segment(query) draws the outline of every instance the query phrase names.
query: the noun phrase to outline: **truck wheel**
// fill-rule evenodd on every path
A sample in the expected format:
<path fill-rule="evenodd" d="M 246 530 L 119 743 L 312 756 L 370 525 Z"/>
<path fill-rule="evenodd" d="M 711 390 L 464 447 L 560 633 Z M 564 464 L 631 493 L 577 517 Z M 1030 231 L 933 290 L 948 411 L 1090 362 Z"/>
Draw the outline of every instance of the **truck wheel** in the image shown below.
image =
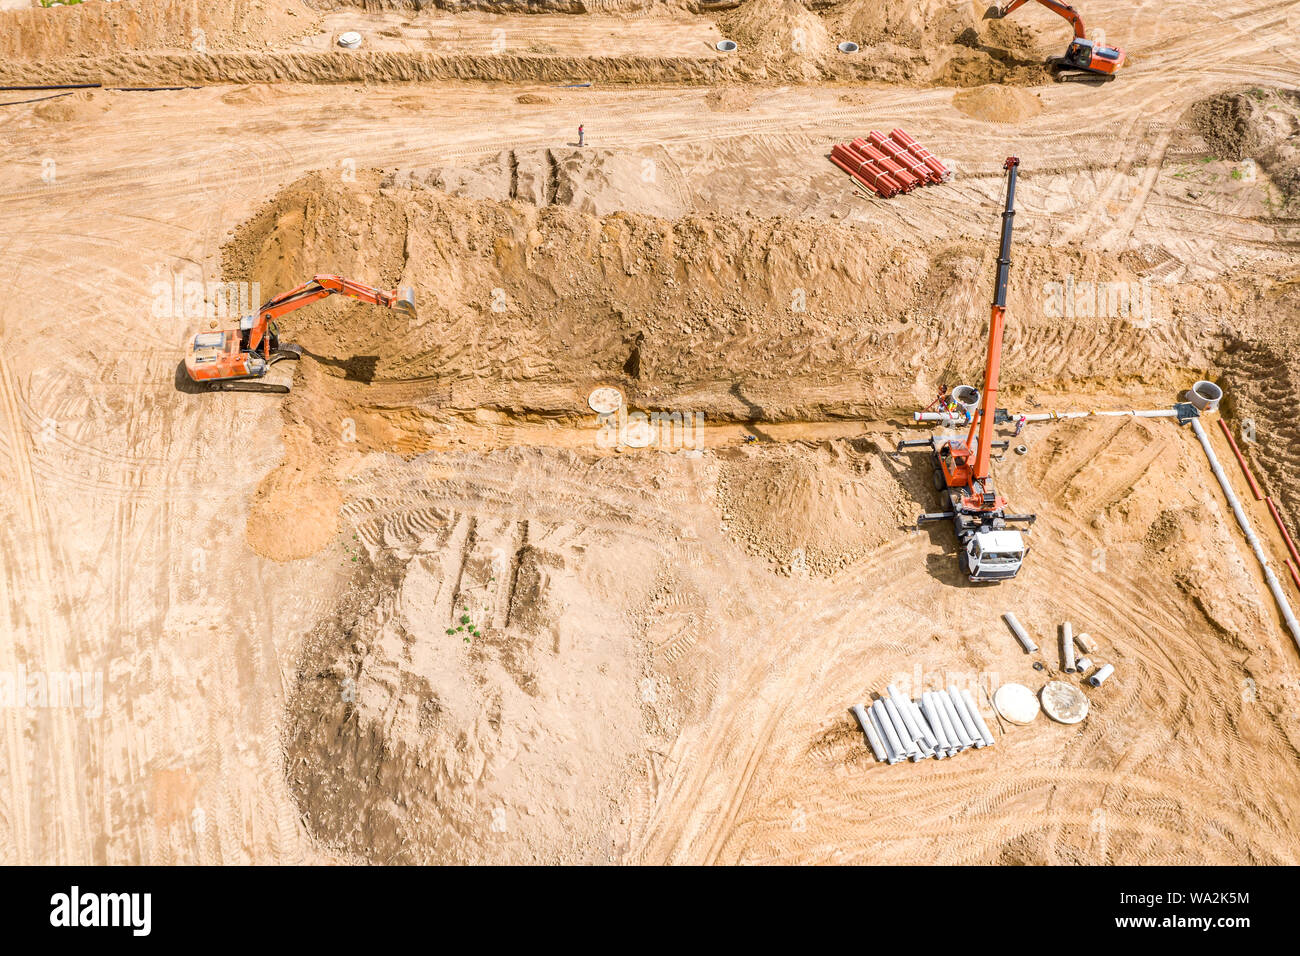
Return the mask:
<path fill-rule="evenodd" d="M 959 555 L 959 566 L 962 574 L 969 576 L 970 574 L 969 558 L 966 551 L 962 550 Z"/>
<path fill-rule="evenodd" d="M 943 491 L 946 485 L 946 483 L 941 469 L 935 468 L 933 472 L 933 483 L 936 491 Z"/>

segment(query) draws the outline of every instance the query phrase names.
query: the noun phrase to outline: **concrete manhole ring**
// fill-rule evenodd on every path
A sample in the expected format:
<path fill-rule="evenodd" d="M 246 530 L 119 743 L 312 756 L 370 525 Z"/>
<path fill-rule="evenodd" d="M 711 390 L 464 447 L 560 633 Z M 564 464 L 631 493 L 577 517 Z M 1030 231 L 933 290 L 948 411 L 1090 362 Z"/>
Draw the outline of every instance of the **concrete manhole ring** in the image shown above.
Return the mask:
<path fill-rule="evenodd" d="M 1040 694 L 1042 709 L 1052 720 L 1065 724 L 1078 724 L 1088 715 L 1089 702 L 1081 690 L 1071 684 L 1059 681 L 1054 681 L 1046 683 Z"/>
<path fill-rule="evenodd" d="M 1018 444 L 1015 449 L 1016 454 L 1023 455 L 1027 453 L 1028 449 L 1025 444 Z"/>
<path fill-rule="evenodd" d="M 355 49 L 361 45 L 362 41 L 362 35 L 356 31 L 348 31 L 339 35 L 337 42 L 339 46 L 349 49 Z"/>
<path fill-rule="evenodd" d="M 738 48 L 738 44 L 734 41 L 725 39 L 717 42 L 714 48 L 720 52 L 735 52 Z"/>
<path fill-rule="evenodd" d="M 596 387 L 589 395 L 588 400 L 589 407 L 598 414 L 605 415 L 616 413 L 622 406 L 623 398 L 621 393 L 618 389 L 609 386 Z"/>
<path fill-rule="evenodd" d="M 995 708 L 1002 717 L 1012 723 L 1022 725 L 1030 724 L 1038 715 L 1040 708 L 1038 699 L 1028 687 L 1017 683 L 1003 684 L 995 693 L 993 700 Z"/>
<path fill-rule="evenodd" d="M 837 49 L 842 53 L 850 54 L 858 52 L 859 48 L 858 44 L 852 41 L 843 41 L 838 44 Z"/>

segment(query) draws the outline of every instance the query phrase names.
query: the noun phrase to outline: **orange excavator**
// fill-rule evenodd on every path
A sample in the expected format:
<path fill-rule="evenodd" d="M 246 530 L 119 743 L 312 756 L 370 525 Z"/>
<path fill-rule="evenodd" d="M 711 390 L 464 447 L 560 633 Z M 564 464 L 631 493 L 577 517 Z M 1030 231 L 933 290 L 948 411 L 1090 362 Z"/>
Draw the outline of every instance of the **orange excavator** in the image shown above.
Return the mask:
<path fill-rule="evenodd" d="M 993 441 L 994 424 L 1010 421 L 1006 410 L 995 408 L 1005 319 L 1018 157 L 1006 158 L 1007 184 L 995 286 L 990 322 L 982 396 L 969 386 L 954 387 L 953 396 L 965 398 L 967 407 L 973 414 L 968 435 L 937 435 L 927 439 L 899 441 L 895 456 L 909 448 L 927 447 L 931 450 L 935 488 L 941 493 L 946 511 L 920 515 L 917 525 L 936 520 L 952 520 L 959 547 L 959 566 L 971 582 L 993 582 L 1015 577 L 1028 550 L 1021 532 L 1007 527 L 1011 523 L 1033 524 L 1037 516 L 1006 513 L 1006 498 L 995 489 L 991 473 L 993 448 L 1007 449 L 1009 441 Z"/>
<path fill-rule="evenodd" d="M 1124 65 L 1126 57 L 1123 50 L 1095 42 L 1087 38 L 1085 26 L 1081 16 L 1073 7 L 1059 0 L 1036 0 L 1072 24 L 1074 37 L 1063 57 L 1052 59 L 1051 64 L 1059 71 L 1076 71 L 1097 76 L 1112 77 Z M 1012 0 L 1006 7 L 990 7 L 989 15 L 993 18 L 1005 18 L 1028 1 L 1026 0 Z"/>
<path fill-rule="evenodd" d="M 321 274 L 293 289 L 272 298 L 263 304 L 256 314 L 242 317 L 238 328 L 224 331 L 201 332 L 194 337 L 186 353 L 185 367 L 190 380 L 213 390 L 236 390 L 287 393 L 290 386 L 261 382 L 277 361 L 301 358 L 302 349 L 280 342 L 275 320 L 286 314 L 334 294 L 342 294 L 362 301 L 387 307 L 415 316 L 414 292 L 408 287 L 392 291 L 384 291 L 334 275 Z"/>

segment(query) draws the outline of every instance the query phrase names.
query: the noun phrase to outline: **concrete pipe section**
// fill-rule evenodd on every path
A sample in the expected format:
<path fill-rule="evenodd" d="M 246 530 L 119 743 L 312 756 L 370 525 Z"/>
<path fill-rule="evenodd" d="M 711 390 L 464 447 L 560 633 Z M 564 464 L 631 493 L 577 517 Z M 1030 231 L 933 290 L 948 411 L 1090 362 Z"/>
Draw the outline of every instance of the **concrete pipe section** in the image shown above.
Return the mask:
<path fill-rule="evenodd" d="M 715 47 L 719 52 L 729 53 L 730 52 L 735 52 L 738 48 L 738 44 L 734 41 L 725 39 L 718 42 Z"/>
<path fill-rule="evenodd" d="M 1107 664 L 1098 669 L 1098 671 L 1088 678 L 1088 683 L 1093 687 L 1100 687 L 1114 672 L 1114 668 L 1112 664 Z"/>
<path fill-rule="evenodd" d="M 1202 380 L 1196 382 L 1187 393 L 1187 400 L 1202 412 L 1210 412 L 1217 411 L 1223 395 L 1222 388 L 1211 382 Z"/>
<path fill-rule="evenodd" d="M 837 49 L 842 53 L 850 54 L 858 52 L 860 46 L 856 43 L 851 41 L 843 41 L 838 44 Z"/>
<path fill-rule="evenodd" d="M 973 413 L 978 407 L 980 399 L 980 391 L 976 388 L 966 385 L 956 385 L 951 392 L 951 399 L 960 406 Z"/>
<path fill-rule="evenodd" d="M 1037 646 L 1032 640 L 1018 620 L 1012 612 L 1005 612 L 1003 615 L 1004 620 L 1023 648 L 1026 654 L 1032 654 L 1039 650 Z"/>
<path fill-rule="evenodd" d="M 362 36 L 359 32 L 353 31 L 348 31 L 339 35 L 337 42 L 339 46 L 348 49 L 356 49 L 362 44 Z"/>

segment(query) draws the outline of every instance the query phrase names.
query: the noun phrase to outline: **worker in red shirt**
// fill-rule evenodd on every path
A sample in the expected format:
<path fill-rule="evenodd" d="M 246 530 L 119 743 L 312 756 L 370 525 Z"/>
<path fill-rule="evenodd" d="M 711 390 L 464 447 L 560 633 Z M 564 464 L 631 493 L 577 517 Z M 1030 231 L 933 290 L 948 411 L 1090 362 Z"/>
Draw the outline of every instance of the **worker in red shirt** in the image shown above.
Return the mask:
<path fill-rule="evenodd" d="M 584 127 L 580 124 L 578 128 L 578 137 L 579 141 L 578 144 L 581 148 L 584 144 Z"/>

